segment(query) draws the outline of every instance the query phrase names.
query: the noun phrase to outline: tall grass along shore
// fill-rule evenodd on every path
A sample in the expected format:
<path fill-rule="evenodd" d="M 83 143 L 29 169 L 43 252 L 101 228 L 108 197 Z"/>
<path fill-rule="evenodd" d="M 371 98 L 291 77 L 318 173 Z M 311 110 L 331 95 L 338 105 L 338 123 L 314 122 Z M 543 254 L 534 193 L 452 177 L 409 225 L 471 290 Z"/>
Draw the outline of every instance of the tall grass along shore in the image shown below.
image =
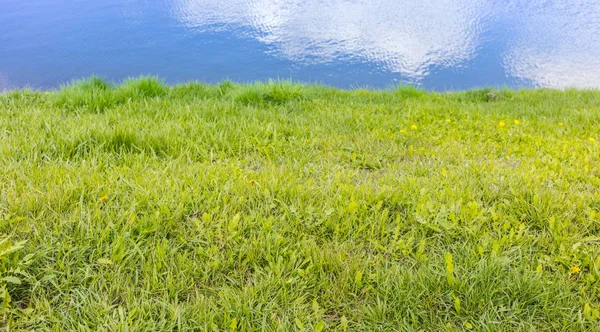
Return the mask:
<path fill-rule="evenodd" d="M 54 91 L 9 91 L 0 95 L 0 325 L 7 330 L 105 330 L 138 331 L 174 330 L 359 331 L 391 330 L 408 331 L 599 331 L 600 321 L 600 91 L 575 90 L 479 90 L 451 93 L 427 93 L 407 86 L 386 91 L 345 90 L 280 82 L 241 85 L 225 82 L 215 85 L 194 83 L 166 86 L 158 79 L 146 77 L 114 85 L 97 78 L 79 81 Z"/>

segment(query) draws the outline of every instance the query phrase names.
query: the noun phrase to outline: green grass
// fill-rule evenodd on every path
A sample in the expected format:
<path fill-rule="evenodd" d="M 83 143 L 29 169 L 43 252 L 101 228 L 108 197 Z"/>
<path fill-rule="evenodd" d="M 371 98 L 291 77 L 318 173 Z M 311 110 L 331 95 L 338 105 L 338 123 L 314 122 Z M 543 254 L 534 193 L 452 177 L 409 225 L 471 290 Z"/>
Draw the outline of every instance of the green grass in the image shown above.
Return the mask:
<path fill-rule="evenodd" d="M 114 85 L 93 77 L 47 93 L 27 90 L 7 92 L 0 96 L 0 271 L 1 325 L 10 330 L 288 330 L 563 331 L 591 331 L 599 328 L 600 287 L 600 92 L 579 90 L 480 90 L 452 93 L 429 93 L 407 86 L 386 91 L 344 90 L 274 81 L 248 85 L 191 83 L 168 87 L 156 78 L 143 78 Z"/>

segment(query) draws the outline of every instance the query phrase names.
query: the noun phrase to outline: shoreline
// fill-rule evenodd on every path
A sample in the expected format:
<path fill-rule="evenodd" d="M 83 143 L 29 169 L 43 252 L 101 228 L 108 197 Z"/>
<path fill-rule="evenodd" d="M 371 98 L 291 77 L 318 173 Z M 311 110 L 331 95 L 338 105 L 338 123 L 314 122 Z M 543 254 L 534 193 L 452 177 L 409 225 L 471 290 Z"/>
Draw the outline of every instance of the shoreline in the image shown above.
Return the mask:
<path fill-rule="evenodd" d="M 86 78 L 75 79 L 65 84 L 61 84 L 56 88 L 32 88 L 27 86 L 2 90 L 0 94 L 7 94 L 21 91 L 38 92 L 48 92 L 55 93 L 65 89 L 71 88 L 88 84 L 93 82 L 109 88 L 118 90 L 121 87 L 136 81 L 150 80 L 167 89 L 193 85 L 198 86 L 204 86 L 208 88 L 224 85 L 239 87 L 263 87 L 271 85 L 283 85 L 312 90 L 322 89 L 327 90 L 335 90 L 343 92 L 364 91 L 376 93 L 392 93 L 399 90 L 415 90 L 421 93 L 430 94 L 440 94 L 444 95 L 465 93 L 478 91 L 495 92 L 510 91 L 514 92 L 523 91 L 550 91 L 559 92 L 578 91 L 595 92 L 600 91 L 600 87 L 566 87 L 562 88 L 540 87 L 489 87 L 485 86 L 463 89 L 431 90 L 408 84 L 393 84 L 386 87 L 379 87 L 360 86 L 344 88 L 324 84 L 317 82 L 305 82 L 286 79 L 273 79 L 245 82 L 238 82 L 226 79 L 219 82 L 210 83 L 197 80 L 192 80 L 173 83 L 165 83 L 165 80 L 157 76 L 143 76 L 126 78 L 120 81 L 108 80 L 101 77 L 92 75 Z"/>

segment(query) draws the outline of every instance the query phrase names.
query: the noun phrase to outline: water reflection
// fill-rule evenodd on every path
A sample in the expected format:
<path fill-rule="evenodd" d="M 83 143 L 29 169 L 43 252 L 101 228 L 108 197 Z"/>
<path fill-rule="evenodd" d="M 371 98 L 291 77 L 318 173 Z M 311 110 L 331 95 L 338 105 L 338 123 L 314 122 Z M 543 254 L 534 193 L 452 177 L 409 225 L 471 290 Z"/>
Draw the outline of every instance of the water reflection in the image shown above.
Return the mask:
<path fill-rule="evenodd" d="M 517 77 L 526 78 L 539 86 L 560 87 L 600 87 L 600 2 L 581 0 L 572 0 L 563 2 L 552 2 L 546 1 L 541 4 L 525 4 L 515 9 L 509 19 L 518 27 L 514 32 L 514 37 L 510 42 L 510 47 L 504 58 L 508 72 Z"/>
<path fill-rule="evenodd" d="M 230 79 L 243 82 L 280 77 L 303 81 L 315 81 L 346 88 L 356 86 L 384 87 L 400 82 L 418 85 L 431 90 L 462 89 L 485 86 L 534 87 L 600 87 L 600 0 L 533 1 L 435 0 L 410 1 L 392 0 L 107 0 L 100 1 L 0 0 L 0 89 L 17 87 L 52 88 L 72 79 L 96 74 L 114 80 L 147 74 L 158 75 L 173 83 L 195 79 L 212 82 Z"/>
<path fill-rule="evenodd" d="M 287 59 L 305 64 L 326 63 L 337 61 L 365 61 L 375 63 L 389 71 L 417 80 L 425 76 L 430 66 L 460 66 L 474 57 L 481 31 L 480 26 L 484 5 L 483 1 L 427 0 L 416 2 L 403 2 L 396 0 L 370 1 L 320 0 L 238 0 L 226 1 L 210 0 L 206 1 L 176 0 L 171 14 L 187 27 L 199 33 L 214 29 L 250 30 L 249 35 L 264 43 L 276 46 L 276 53 Z"/>

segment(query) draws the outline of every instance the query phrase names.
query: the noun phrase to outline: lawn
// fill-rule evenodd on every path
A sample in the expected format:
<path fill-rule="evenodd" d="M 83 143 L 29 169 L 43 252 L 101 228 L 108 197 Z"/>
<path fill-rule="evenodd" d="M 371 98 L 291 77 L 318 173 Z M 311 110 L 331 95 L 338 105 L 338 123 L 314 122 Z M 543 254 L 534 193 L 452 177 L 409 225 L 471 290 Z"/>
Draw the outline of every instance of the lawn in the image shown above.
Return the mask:
<path fill-rule="evenodd" d="M 271 82 L 242 85 L 225 82 L 214 86 L 195 82 L 169 86 L 154 78 L 144 77 L 113 85 L 93 77 L 53 91 L 13 91 L 0 94 L 0 322 L 6 330 L 101 330 L 140 331 L 163 330 L 454 331 L 591 331 L 600 327 L 600 90 L 481 90 L 434 94 L 406 86 L 382 91 L 356 89 L 351 91 L 285 82 Z"/>

